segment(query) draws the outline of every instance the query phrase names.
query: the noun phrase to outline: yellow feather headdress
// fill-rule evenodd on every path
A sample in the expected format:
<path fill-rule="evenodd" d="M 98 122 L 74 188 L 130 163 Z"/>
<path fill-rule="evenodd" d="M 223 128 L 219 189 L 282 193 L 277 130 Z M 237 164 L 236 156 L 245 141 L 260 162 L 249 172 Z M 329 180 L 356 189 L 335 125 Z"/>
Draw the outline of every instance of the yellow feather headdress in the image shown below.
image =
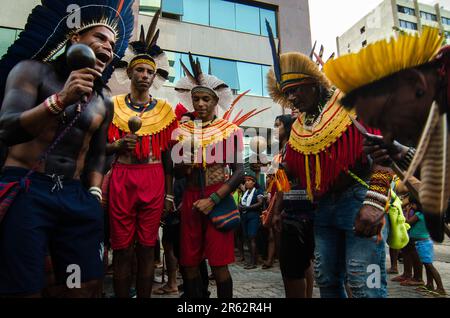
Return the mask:
<path fill-rule="evenodd" d="M 400 71 L 426 64 L 434 59 L 443 43 L 444 37 L 438 29 L 430 27 L 424 27 L 421 34 L 402 33 L 397 38 L 393 37 L 389 40 L 382 40 L 369 45 L 357 53 L 345 55 L 339 58 L 328 61 L 324 67 L 324 71 L 329 80 L 338 88 L 342 91 L 347 94 L 357 89 L 394 74 Z"/>
<path fill-rule="evenodd" d="M 274 70 L 272 68 L 267 75 L 269 93 L 274 101 L 284 107 L 291 107 L 291 103 L 287 99 L 284 94 L 284 92 L 287 88 L 304 83 L 310 83 L 312 82 L 317 83 L 327 89 L 331 88 L 330 82 L 319 68 L 318 65 L 307 56 L 301 53 L 295 52 L 290 52 L 280 55 L 281 83 L 277 82 Z"/>

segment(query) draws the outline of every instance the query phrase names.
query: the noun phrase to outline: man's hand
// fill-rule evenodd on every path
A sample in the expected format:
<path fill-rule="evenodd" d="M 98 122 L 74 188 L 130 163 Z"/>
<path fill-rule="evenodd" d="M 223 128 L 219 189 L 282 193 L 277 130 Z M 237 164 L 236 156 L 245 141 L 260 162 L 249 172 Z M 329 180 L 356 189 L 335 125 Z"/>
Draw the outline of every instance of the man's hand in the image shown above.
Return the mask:
<path fill-rule="evenodd" d="M 204 214 L 207 215 L 211 212 L 215 205 L 214 201 L 210 198 L 206 198 L 208 199 L 203 199 L 196 201 L 193 205 L 193 209 L 195 209 Z"/>
<path fill-rule="evenodd" d="M 409 148 L 395 141 L 390 145 L 379 145 L 373 140 L 368 139 L 364 138 L 363 148 L 364 152 L 370 156 L 376 165 L 377 164 L 383 166 L 388 167 L 392 164 L 392 160 L 396 162 L 401 160 L 408 152 Z M 381 136 L 373 136 L 370 138 L 376 139 L 383 140 Z"/>
<path fill-rule="evenodd" d="M 385 212 L 375 208 L 369 205 L 363 205 L 360 210 L 355 220 L 354 229 L 356 235 L 362 237 L 368 237 L 366 238 L 372 237 L 376 235 L 380 232 L 383 225 L 382 219 L 385 217 Z"/>
<path fill-rule="evenodd" d="M 89 68 L 86 68 L 71 72 L 61 92 L 58 93 L 59 99 L 65 107 L 76 103 L 80 101 L 83 95 L 89 95 L 92 93 L 95 79 L 102 76 L 99 72 L 93 69 Z"/>
<path fill-rule="evenodd" d="M 135 149 L 137 142 L 138 137 L 136 135 L 132 134 L 129 134 L 120 139 L 121 140 L 116 141 L 118 150 L 120 152 L 132 151 Z"/>
<path fill-rule="evenodd" d="M 246 212 L 247 210 L 247 206 L 245 206 L 241 204 L 239 204 L 239 210 L 242 212 Z"/>
<path fill-rule="evenodd" d="M 274 213 L 272 217 L 272 225 L 274 229 L 277 233 L 281 233 L 282 229 L 282 219 L 280 214 L 276 213 Z"/>
<path fill-rule="evenodd" d="M 164 212 L 166 215 L 174 212 L 174 202 L 167 199 L 165 199 L 164 208 Z"/>

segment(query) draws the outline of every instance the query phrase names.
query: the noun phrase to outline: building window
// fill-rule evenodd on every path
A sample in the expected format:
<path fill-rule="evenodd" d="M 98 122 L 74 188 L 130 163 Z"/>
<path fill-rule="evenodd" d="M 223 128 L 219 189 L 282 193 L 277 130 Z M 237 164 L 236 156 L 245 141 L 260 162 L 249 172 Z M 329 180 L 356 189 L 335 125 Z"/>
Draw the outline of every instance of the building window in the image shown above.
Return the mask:
<path fill-rule="evenodd" d="M 272 27 L 275 37 L 277 37 L 277 22 L 276 11 L 268 8 L 264 5 L 260 6 L 247 4 L 244 4 L 239 0 L 146 0 L 141 0 L 140 11 L 144 13 L 150 13 L 155 12 L 161 5 L 162 11 L 162 16 L 186 22 L 210 26 L 253 34 L 267 36 L 266 25 L 265 21 L 268 20 Z"/>
<path fill-rule="evenodd" d="M 437 21 L 437 16 L 434 14 L 422 11 L 420 11 L 421 18 L 426 19 L 424 20 Z"/>
<path fill-rule="evenodd" d="M 224 81 L 231 89 L 235 91 L 239 91 L 240 87 L 239 79 L 237 69 L 237 61 L 226 60 L 222 59 L 210 58 L 210 74 L 214 75 Z"/>
<path fill-rule="evenodd" d="M 181 0 L 162 0 L 161 7 L 161 8 L 164 13 L 176 16 L 182 16 L 184 12 L 183 7 L 183 1 Z"/>
<path fill-rule="evenodd" d="M 262 81 L 263 95 L 264 97 L 268 97 L 270 96 L 268 90 L 268 86 L 267 75 L 269 72 L 272 66 L 262 65 Z"/>
<path fill-rule="evenodd" d="M 255 34 L 261 34 L 261 27 L 265 28 L 265 24 L 261 26 L 260 23 L 260 10 L 252 6 L 236 3 L 236 30 L 243 32 Z M 272 28 L 276 30 L 276 25 L 273 23 Z"/>
<path fill-rule="evenodd" d="M 199 24 L 206 25 L 210 24 L 209 0 L 178 0 L 183 2 L 184 14 L 182 18 L 182 21 Z"/>
<path fill-rule="evenodd" d="M 235 3 L 226 1 L 218 0 L 210 0 L 210 25 L 216 27 L 232 30 L 236 30 L 236 22 L 235 9 L 236 11 Z"/>
<path fill-rule="evenodd" d="M 276 12 L 272 10 L 262 9 L 261 7 L 260 12 L 260 17 L 261 35 L 268 36 L 265 20 L 267 20 L 270 24 L 274 33 L 274 36 L 277 37 L 277 23 Z"/>
<path fill-rule="evenodd" d="M 193 55 L 194 59 L 199 59 L 203 72 L 209 74 L 215 75 L 221 79 L 232 89 L 235 94 L 241 93 L 249 89 L 251 90 L 248 95 L 268 97 L 267 84 L 266 76 L 270 69 L 270 66 L 244 62 L 240 61 L 235 61 L 203 56 Z M 177 52 L 166 51 L 171 68 L 169 74 L 169 85 L 174 85 L 181 77 L 185 76 L 180 61 L 192 72 L 189 61 L 188 54 Z"/>
<path fill-rule="evenodd" d="M 1 28 L 0 26 L 0 57 L 1 57 L 6 53 L 8 49 L 11 45 L 18 37 L 18 36 L 21 31 L 20 29 Z"/>
<path fill-rule="evenodd" d="M 249 63 L 242 62 L 238 62 L 237 65 L 238 74 L 240 87 L 238 93 L 242 93 L 248 89 L 252 90 L 249 93 L 250 95 L 263 96 L 263 81 L 262 76 L 261 65 Z"/>
<path fill-rule="evenodd" d="M 445 17 L 442 17 L 442 23 L 448 25 L 450 25 L 450 19 Z"/>
<path fill-rule="evenodd" d="M 367 40 L 364 40 L 362 43 L 362 47 L 368 46 L 367 45 Z"/>
<path fill-rule="evenodd" d="M 360 33 L 363 34 L 364 34 L 366 30 L 365 26 L 364 26 L 360 29 Z"/>
<path fill-rule="evenodd" d="M 399 20 L 400 24 L 400 27 L 403 28 L 413 30 L 418 30 L 417 23 L 409 22 L 410 21 Z"/>
<path fill-rule="evenodd" d="M 156 12 L 157 10 L 161 8 L 161 0 L 140 0 L 140 4 L 139 9 L 140 13 L 144 13 L 144 14 L 148 13 L 152 14 Z"/>
<path fill-rule="evenodd" d="M 450 32 L 449 31 L 445 31 L 446 43 L 447 44 L 449 44 L 450 42 Z"/>
<path fill-rule="evenodd" d="M 398 12 L 409 15 L 415 16 L 415 9 L 399 5 L 397 5 L 398 8 Z"/>

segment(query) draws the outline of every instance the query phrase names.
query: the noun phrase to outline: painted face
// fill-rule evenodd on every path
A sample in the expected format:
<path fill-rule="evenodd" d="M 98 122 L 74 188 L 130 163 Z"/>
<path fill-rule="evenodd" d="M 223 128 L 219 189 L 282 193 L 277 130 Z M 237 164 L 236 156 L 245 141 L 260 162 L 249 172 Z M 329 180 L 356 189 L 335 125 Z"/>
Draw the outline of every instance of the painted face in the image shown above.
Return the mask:
<path fill-rule="evenodd" d="M 144 63 L 140 63 L 140 64 L 135 65 L 132 69 L 128 71 L 128 74 L 131 80 L 132 85 L 138 90 L 141 91 L 147 91 L 151 88 L 153 78 L 155 73 L 153 68 L 149 65 Z"/>
<path fill-rule="evenodd" d="M 213 119 L 215 114 L 215 108 L 217 105 L 218 101 L 217 97 L 212 95 L 205 92 L 196 92 L 192 94 L 193 106 L 199 117 L 201 119 L 205 121 Z"/>
<path fill-rule="evenodd" d="M 380 94 L 376 96 L 359 96 L 355 102 L 355 106 L 358 117 L 362 119 L 366 124 L 374 128 L 380 129 L 386 143 L 390 143 L 395 139 L 401 143 L 412 146 L 417 144 L 428 117 L 433 100 L 434 93 L 429 92 L 425 93 L 423 97 L 418 97 L 417 93 L 417 89 L 411 81 L 400 76 L 396 84 L 392 89 Z"/>
<path fill-rule="evenodd" d="M 95 69 L 99 72 L 102 73 L 111 62 L 113 59 L 113 54 L 115 47 L 115 41 L 116 41 L 114 33 L 108 28 L 104 26 L 98 26 L 92 28 L 85 32 L 79 35 L 75 35 L 72 39 L 72 43 L 82 43 L 87 45 L 92 48 L 97 58 Z"/>
<path fill-rule="evenodd" d="M 292 104 L 295 109 L 302 113 L 313 113 L 317 109 L 319 102 L 319 89 L 317 84 L 304 84 L 300 85 L 287 89 L 284 93 L 286 97 Z"/>

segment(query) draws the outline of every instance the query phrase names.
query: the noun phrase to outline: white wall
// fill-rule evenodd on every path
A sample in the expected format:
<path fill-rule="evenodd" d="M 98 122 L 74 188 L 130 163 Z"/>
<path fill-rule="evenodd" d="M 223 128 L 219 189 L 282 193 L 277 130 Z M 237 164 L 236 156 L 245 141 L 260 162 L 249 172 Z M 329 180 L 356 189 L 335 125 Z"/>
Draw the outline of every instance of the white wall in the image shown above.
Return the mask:
<path fill-rule="evenodd" d="M 2 0 L 2 9 L 0 13 L 0 26 L 6 26 L 4 27 L 23 29 L 26 22 L 29 14 L 35 6 L 42 2 L 39 0 L 16 0 L 12 1 Z"/>

